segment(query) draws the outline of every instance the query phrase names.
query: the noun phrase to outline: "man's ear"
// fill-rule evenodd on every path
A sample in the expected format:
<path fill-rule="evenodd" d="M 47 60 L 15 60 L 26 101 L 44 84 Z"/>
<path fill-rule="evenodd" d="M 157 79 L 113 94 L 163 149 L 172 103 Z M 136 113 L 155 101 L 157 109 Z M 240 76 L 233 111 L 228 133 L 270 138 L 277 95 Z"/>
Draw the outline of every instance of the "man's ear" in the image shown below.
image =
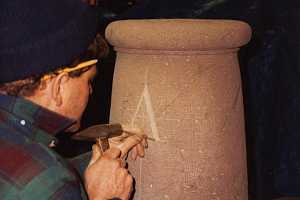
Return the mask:
<path fill-rule="evenodd" d="M 63 98 L 62 89 L 63 84 L 67 82 L 69 80 L 69 76 L 68 73 L 60 73 L 60 74 L 54 77 L 52 81 L 53 81 L 51 91 L 51 95 L 56 104 L 56 106 L 61 106 L 63 102 Z"/>

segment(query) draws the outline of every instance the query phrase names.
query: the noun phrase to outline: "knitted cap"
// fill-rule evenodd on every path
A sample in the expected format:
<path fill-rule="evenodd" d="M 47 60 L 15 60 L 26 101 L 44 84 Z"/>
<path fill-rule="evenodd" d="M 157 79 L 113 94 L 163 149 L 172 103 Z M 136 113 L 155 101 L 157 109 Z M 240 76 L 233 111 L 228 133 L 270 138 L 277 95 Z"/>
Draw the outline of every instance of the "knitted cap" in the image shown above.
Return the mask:
<path fill-rule="evenodd" d="M 0 83 L 23 79 L 33 75 L 39 75 L 53 71 L 59 67 L 67 65 L 84 51 L 93 40 L 96 34 L 96 11 L 91 7 L 87 5 L 80 0 L 2 0 L 0 2 Z"/>

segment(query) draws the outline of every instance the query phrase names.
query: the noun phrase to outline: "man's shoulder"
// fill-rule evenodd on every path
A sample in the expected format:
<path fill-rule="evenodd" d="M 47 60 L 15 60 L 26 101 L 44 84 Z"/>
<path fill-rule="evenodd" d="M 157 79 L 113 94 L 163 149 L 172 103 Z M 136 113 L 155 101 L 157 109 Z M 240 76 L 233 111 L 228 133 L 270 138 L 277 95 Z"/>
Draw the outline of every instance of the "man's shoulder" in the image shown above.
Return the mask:
<path fill-rule="evenodd" d="M 57 164 L 58 157 L 59 155 L 55 153 L 50 149 L 46 146 L 40 143 L 38 143 L 32 140 L 24 134 L 21 133 L 13 127 L 0 125 L 0 169 L 10 164 L 14 171 L 19 169 L 23 167 L 24 172 L 24 167 L 28 166 L 36 168 L 32 166 L 37 166 L 40 170 L 45 169 L 53 165 Z"/>
<path fill-rule="evenodd" d="M 70 169 L 65 165 L 60 157 L 50 149 L 38 143 L 30 142 L 23 143 L 13 142 L 11 140 L 0 137 L 0 199 L 18 199 L 13 195 L 21 196 L 21 199 L 27 199 L 24 197 L 28 196 L 28 199 L 49 199 L 44 197 L 48 196 L 49 198 L 54 195 L 56 195 L 64 188 L 76 188 L 74 193 L 80 193 L 80 184 Z"/>

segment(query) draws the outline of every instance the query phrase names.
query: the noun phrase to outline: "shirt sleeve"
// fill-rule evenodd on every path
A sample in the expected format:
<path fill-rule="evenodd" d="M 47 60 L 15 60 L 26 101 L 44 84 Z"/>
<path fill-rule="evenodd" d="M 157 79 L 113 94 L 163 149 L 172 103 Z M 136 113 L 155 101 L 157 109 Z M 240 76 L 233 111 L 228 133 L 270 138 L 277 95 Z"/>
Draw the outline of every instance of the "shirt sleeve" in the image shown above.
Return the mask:
<path fill-rule="evenodd" d="M 70 181 L 63 184 L 62 187 L 61 187 L 53 193 L 53 195 L 48 199 L 51 200 L 85 200 L 87 199 L 85 195 L 81 194 L 85 191 L 81 191 L 80 186 L 78 187 L 74 182 Z"/>
<path fill-rule="evenodd" d="M 44 171 L 33 179 L 28 183 L 19 191 L 19 195 L 22 200 L 31 200 L 35 199 L 44 200 L 85 200 L 87 199 L 82 187 L 79 179 L 72 175 L 67 169 L 57 166 L 55 167 L 51 167 Z"/>

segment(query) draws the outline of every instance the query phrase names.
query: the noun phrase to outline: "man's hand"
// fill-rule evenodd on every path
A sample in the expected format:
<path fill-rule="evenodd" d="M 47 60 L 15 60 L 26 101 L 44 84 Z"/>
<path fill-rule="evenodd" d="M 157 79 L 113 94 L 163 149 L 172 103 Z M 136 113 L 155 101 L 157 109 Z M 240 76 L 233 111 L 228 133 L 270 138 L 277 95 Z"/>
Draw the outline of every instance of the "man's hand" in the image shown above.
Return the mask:
<path fill-rule="evenodd" d="M 122 135 L 118 137 L 114 137 L 109 139 L 109 142 L 111 147 L 115 147 L 121 150 L 121 156 L 120 156 L 122 159 L 127 156 L 127 152 L 131 151 L 131 157 L 134 161 L 138 157 L 144 157 L 145 153 L 145 148 L 149 147 L 148 146 L 147 140 L 147 136 L 143 134 L 141 130 L 140 129 L 123 126 L 123 129 L 128 132 L 134 133 L 138 133 L 137 134 L 126 137 L 126 139 L 123 139 L 126 134 L 126 132 Z"/>
<path fill-rule="evenodd" d="M 143 148 L 147 148 L 147 136 L 140 134 L 136 135 L 132 135 L 128 137 L 122 137 L 122 136 L 110 139 L 110 146 L 111 148 L 104 152 L 103 155 L 98 145 L 93 145 L 93 151 L 92 158 L 85 172 L 85 186 L 90 200 L 104 200 L 111 199 L 115 197 L 123 200 L 127 200 L 130 196 L 132 188 L 132 184 L 133 180 L 132 176 L 128 173 L 127 169 L 123 168 L 124 164 L 123 160 L 126 156 L 129 151 L 132 150 L 132 158 L 136 160 L 137 156 L 143 157 L 145 153 Z M 129 131 L 134 131 L 133 129 Z"/>
<path fill-rule="evenodd" d="M 122 160 L 120 159 L 121 151 L 116 148 L 111 148 L 106 151 L 101 155 L 100 149 L 97 145 L 93 145 L 93 151 L 92 158 L 89 165 L 85 171 L 84 178 L 85 176 L 85 187 L 88 194 L 90 200 L 105 200 L 114 198 L 119 198 L 123 200 L 128 200 L 132 189 L 132 185 L 133 179 L 126 169 L 122 167 Z"/>

